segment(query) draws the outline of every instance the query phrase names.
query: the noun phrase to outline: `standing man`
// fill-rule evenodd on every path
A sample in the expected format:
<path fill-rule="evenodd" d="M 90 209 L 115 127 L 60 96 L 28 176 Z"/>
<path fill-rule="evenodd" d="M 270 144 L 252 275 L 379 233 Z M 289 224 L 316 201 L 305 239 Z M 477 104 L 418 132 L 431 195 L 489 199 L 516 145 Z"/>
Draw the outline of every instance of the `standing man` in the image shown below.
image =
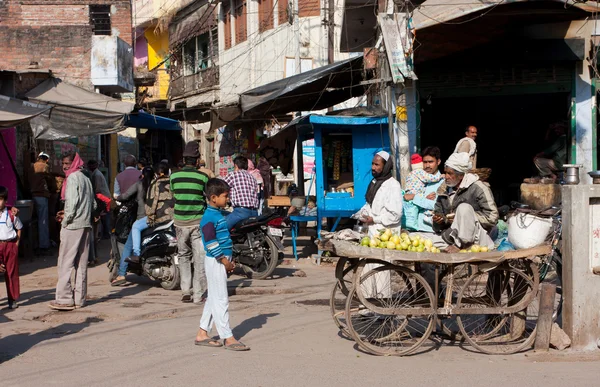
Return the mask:
<path fill-rule="evenodd" d="M 476 140 L 478 133 L 478 129 L 474 126 L 467 126 L 465 133 L 465 137 L 458 142 L 455 149 L 454 153 L 468 153 L 469 157 L 472 167 L 472 169 L 476 169 L 477 159 L 477 151 Z"/>
<path fill-rule="evenodd" d="M 95 190 L 94 194 L 99 194 L 104 196 L 108 199 L 110 199 L 110 192 L 107 181 L 102 173 L 98 168 L 100 164 L 95 160 L 89 160 L 88 163 L 88 169 L 90 172 L 90 178 L 92 181 L 92 185 Z M 110 236 L 110 222 L 109 215 L 108 213 L 101 216 L 103 238 L 107 240 Z"/>
<path fill-rule="evenodd" d="M 181 170 L 173 173 L 170 178 L 170 188 L 175 200 L 174 213 L 174 222 L 177 234 L 179 264 L 181 279 L 182 302 L 190 302 L 199 303 L 203 301 L 205 292 L 207 288 L 204 265 L 205 253 L 199 228 L 200 221 L 206 208 L 206 201 L 204 193 L 208 179 L 207 175 L 197 170 L 197 163 L 200 156 L 198 142 L 191 141 L 186 144 L 183 154 L 185 165 Z M 193 261 L 194 272 L 192 276 L 191 265 Z"/>
<path fill-rule="evenodd" d="M 209 178 L 214 178 L 215 176 L 214 172 L 207 168 L 206 167 L 206 163 L 204 160 L 200 160 L 199 162 L 199 166 L 198 170 L 201 172 L 205 173 Z"/>
<path fill-rule="evenodd" d="M 231 189 L 230 194 L 230 200 L 233 207 L 233 212 L 226 217 L 227 225 L 230 230 L 240 221 L 254 216 L 258 216 L 258 210 L 259 202 L 257 193 L 258 191 L 258 185 L 256 180 L 248 171 L 248 158 L 241 156 L 234 158 L 234 171 L 227 175 L 224 179 L 228 184 Z"/>
<path fill-rule="evenodd" d="M 81 170 L 84 164 L 79 155 L 77 153 L 64 155 L 62 162 L 66 177 L 62 187 L 61 196 L 65 202 L 64 211 L 60 211 L 57 215 L 57 221 L 61 223 L 61 240 L 58 259 L 58 280 L 56 291 L 55 301 L 49 305 L 52 309 L 66 311 L 85 306 L 87 290 L 87 273 L 92 227 L 92 213 L 96 208 L 95 197 L 90 179 Z M 75 285 L 71 284 L 71 275 L 74 268 L 75 272 Z"/>
<path fill-rule="evenodd" d="M 49 208 L 50 188 L 52 184 L 49 164 L 49 155 L 43 152 L 38 155 L 37 161 L 33 165 L 29 178 L 30 187 L 37 212 L 38 224 L 39 247 L 38 255 L 50 255 L 49 249 L 50 247 L 49 222 Z"/>
<path fill-rule="evenodd" d="M 136 158 L 132 155 L 127 155 L 124 160 L 124 163 L 126 167 L 125 170 L 118 174 L 115 179 L 114 184 L 114 196 L 115 200 L 120 194 L 125 192 L 140 179 L 141 175 L 141 171 L 136 168 Z"/>

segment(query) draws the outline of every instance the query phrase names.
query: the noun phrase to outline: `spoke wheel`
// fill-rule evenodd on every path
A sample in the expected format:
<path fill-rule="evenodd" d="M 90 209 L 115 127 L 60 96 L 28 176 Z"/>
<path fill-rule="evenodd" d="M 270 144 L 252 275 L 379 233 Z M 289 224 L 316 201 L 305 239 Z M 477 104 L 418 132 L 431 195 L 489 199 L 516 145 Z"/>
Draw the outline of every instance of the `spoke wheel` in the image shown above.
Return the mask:
<path fill-rule="evenodd" d="M 401 356 L 413 353 L 429 338 L 434 326 L 435 303 L 433 293 L 430 287 L 422 277 L 409 269 L 393 265 L 383 265 L 374 268 L 361 276 L 359 281 L 352 288 L 347 298 L 346 307 L 346 324 L 351 335 L 362 349 L 372 354 Z"/>
<path fill-rule="evenodd" d="M 341 257 L 336 268 L 336 278 L 338 278 L 332 289 L 330 297 L 330 311 L 335 324 L 340 330 L 343 336 L 350 338 L 350 335 L 347 329 L 346 318 L 346 302 L 352 283 L 355 266 L 350 264 L 348 260 Z M 338 271 L 338 267 L 340 267 L 339 273 Z"/>
<path fill-rule="evenodd" d="M 486 272 L 479 272 L 472 275 L 462 288 L 458 296 L 457 304 L 458 312 L 457 321 L 462 335 L 469 344 L 481 352 L 489 354 L 512 354 L 531 347 L 535 338 L 535 329 L 537 322 L 537 306 L 535 300 L 539 283 L 537 269 L 533 269 L 533 276 L 527 274 L 522 270 L 506 266 L 501 266 Z"/>

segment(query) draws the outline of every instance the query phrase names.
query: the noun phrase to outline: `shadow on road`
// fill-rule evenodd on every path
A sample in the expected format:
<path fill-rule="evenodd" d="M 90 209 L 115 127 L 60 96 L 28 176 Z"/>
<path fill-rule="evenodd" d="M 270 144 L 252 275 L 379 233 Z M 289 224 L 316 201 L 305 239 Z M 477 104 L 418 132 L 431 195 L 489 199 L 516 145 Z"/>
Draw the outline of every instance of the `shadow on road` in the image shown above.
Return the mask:
<path fill-rule="evenodd" d="M 0 338 L 0 364 L 26 352 L 34 346 L 44 341 L 64 336 L 75 334 L 94 323 L 103 322 L 103 318 L 91 317 L 80 323 L 67 323 L 33 334 L 25 333 L 12 335 Z"/>
<path fill-rule="evenodd" d="M 268 319 L 279 315 L 279 313 L 269 313 L 267 314 L 261 314 L 257 316 L 252 317 L 241 322 L 238 326 L 233 329 L 233 333 L 236 338 L 241 339 L 246 335 L 253 330 L 262 328 L 266 324 Z"/>

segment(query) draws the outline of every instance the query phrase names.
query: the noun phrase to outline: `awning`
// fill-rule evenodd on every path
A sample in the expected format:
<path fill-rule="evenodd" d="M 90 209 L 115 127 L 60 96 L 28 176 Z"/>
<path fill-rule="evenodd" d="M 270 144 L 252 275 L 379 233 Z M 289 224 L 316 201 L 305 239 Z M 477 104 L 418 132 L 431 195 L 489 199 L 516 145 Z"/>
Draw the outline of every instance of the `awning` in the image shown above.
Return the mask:
<path fill-rule="evenodd" d="M 359 56 L 276 81 L 245 92 L 240 95 L 241 112 L 243 117 L 264 117 L 268 118 L 274 115 L 298 111 L 307 111 L 318 110 L 330 107 L 354 97 L 365 94 L 366 86 L 360 83 L 365 80 L 363 74 L 363 57 Z"/>
<path fill-rule="evenodd" d="M 125 115 L 133 110 L 134 105 L 100 94 L 91 92 L 73 85 L 63 82 L 57 78 L 50 78 L 26 94 L 28 100 L 44 104 L 51 105 L 52 109 L 32 119 L 30 123 L 35 139 L 55 140 L 73 137 L 108 134 L 119 132 L 125 128 Z"/>
<path fill-rule="evenodd" d="M 0 129 L 13 127 L 19 124 L 26 122 L 50 109 L 50 107 L 37 107 L 24 101 L 6 96 L 0 94 Z"/>
<path fill-rule="evenodd" d="M 172 119 L 154 115 L 148 113 L 142 110 L 138 112 L 129 114 L 126 115 L 125 126 L 130 127 L 151 129 L 158 130 L 169 130 L 182 131 L 179 121 Z"/>

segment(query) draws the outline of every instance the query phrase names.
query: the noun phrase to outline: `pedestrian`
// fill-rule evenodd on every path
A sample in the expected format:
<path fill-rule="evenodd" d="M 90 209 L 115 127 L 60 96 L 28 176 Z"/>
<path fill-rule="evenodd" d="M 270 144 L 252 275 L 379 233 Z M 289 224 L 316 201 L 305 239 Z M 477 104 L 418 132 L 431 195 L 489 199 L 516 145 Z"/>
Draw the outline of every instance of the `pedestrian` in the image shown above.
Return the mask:
<path fill-rule="evenodd" d="M 214 172 L 206 167 L 206 164 L 205 160 L 200 160 L 198 169 L 199 171 L 204 173 L 210 178 L 214 178 L 215 176 Z"/>
<path fill-rule="evenodd" d="M 176 228 L 178 248 L 178 253 L 181 282 L 182 302 L 191 302 L 198 303 L 202 302 L 206 286 L 206 277 L 204 271 L 204 259 L 205 255 L 199 228 L 199 223 L 206 208 L 205 187 L 209 177 L 196 169 L 200 154 L 197 141 L 191 141 L 186 144 L 183 154 L 185 166 L 179 171 L 175 172 L 171 175 L 171 190 L 175 198 L 174 217 L 174 224 Z M 191 267 L 193 262 L 194 269 L 193 276 Z"/>
<path fill-rule="evenodd" d="M 95 191 L 95 195 L 102 195 L 102 200 L 105 201 L 107 200 L 110 201 L 110 190 L 108 184 L 104 175 L 99 169 L 99 163 L 95 160 L 88 160 L 88 169 L 90 173 L 90 178 Z M 107 212 L 101 216 L 102 233 L 101 234 L 102 239 L 110 239 L 110 214 L 111 213 Z M 95 237 L 99 234 L 95 231 L 94 235 Z"/>
<path fill-rule="evenodd" d="M 195 341 L 196 345 L 212 347 L 220 347 L 224 345 L 225 349 L 236 351 L 246 351 L 250 348 L 236 339 L 233 335 L 229 322 L 229 305 L 227 283 L 228 273 L 232 272 L 235 266 L 232 262 L 232 248 L 233 244 L 226 221 L 221 211 L 228 204 L 229 186 L 222 180 L 213 178 L 209 180 L 206 186 L 206 194 L 209 204 L 200 224 L 204 246 L 206 250 L 205 268 L 208 287 L 208 297 L 206 301 Z M 220 339 L 225 340 L 223 344 L 208 335 L 214 323 Z"/>
<path fill-rule="evenodd" d="M 38 248 L 37 255 L 46 256 L 51 255 L 49 250 L 51 246 L 50 242 L 49 221 L 49 199 L 51 195 L 50 188 L 52 185 L 52 176 L 50 175 L 49 158 L 48 154 L 41 152 L 33 166 L 29 176 L 29 184 L 36 210 L 38 222 Z"/>
<path fill-rule="evenodd" d="M 454 153 L 468 153 L 470 161 L 473 169 L 475 169 L 477 164 L 477 149 L 476 140 L 478 135 L 478 131 L 477 127 L 470 125 L 465 130 L 465 137 L 460 140 L 457 144 L 455 148 Z"/>
<path fill-rule="evenodd" d="M 87 290 L 87 273 L 92 227 L 92 212 L 96 210 L 96 203 L 91 181 L 81 170 L 84 164 L 78 153 L 70 153 L 63 156 L 62 162 L 66 177 L 62 187 L 61 197 L 64 201 L 64 210 L 57 213 L 57 221 L 61 223 L 61 240 L 58 259 L 58 279 L 55 300 L 49 305 L 52 309 L 66 311 L 85 306 Z M 75 270 L 75 283 L 72 285 L 71 276 L 73 270 Z"/>
<path fill-rule="evenodd" d="M 114 198 L 116 199 L 120 194 L 125 192 L 140 179 L 141 171 L 137 169 L 136 164 L 137 166 L 136 159 L 133 155 L 127 155 L 124 160 L 124 163 L 126 167 L 125 170 L 118 174 L 115 179 L 114 184 Z"/>
<path fill-rule="evenodd" d="M 13 211 L 7 207 L 8 191 L 7 187 L 0 186 L 0 273 L 4 272 L 5 283 L 7 291 L 8 305 L 9 309 L 16 309 L 18 306 L 18 301 L 20 294 L 20 290 L 18 264 L 18 251 L 21 234 L 21 230 L 23 226 L 18 216 L 15 216 Z"/>
<path fill-rule="evenodd" d="M 230 230 L 239 222 L 248 218 L 258 216 L 259 199 L 257 194 L 258 190 L 258 185 L 257 181 L 248 171 L 249 166 L 248 159 L 242 156 L 239 156 L 234 159 L 234 171 L 227 175 L 224 180 L 229 186 L 231 190 L 231 203 L 233 207 L 233 211 L 226 217 L 228 226 Z"/>

